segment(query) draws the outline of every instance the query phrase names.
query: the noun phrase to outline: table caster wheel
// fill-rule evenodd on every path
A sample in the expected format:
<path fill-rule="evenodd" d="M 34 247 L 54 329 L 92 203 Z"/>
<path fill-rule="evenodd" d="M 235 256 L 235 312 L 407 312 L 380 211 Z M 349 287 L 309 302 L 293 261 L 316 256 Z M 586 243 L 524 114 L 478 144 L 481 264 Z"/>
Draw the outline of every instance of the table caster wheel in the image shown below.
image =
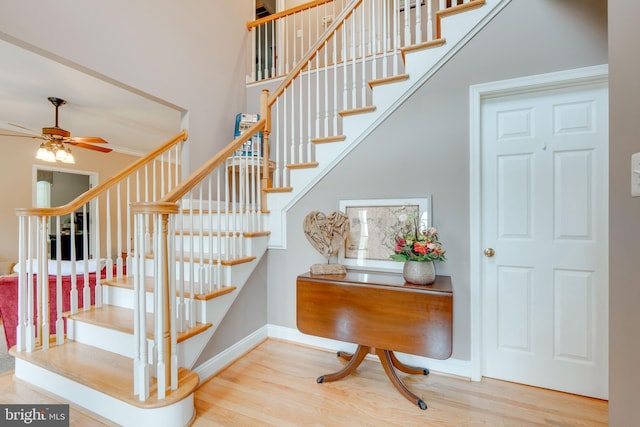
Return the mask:
<path fill-rule="evenodd" d="M 324 376 L 321 376 L 317 378 L 316 381 L 318 383 L 323 383 L 324 381 Z"/>
<path fill-rule="evenodd" d="M 420 409 L 422 410 L 426 410 L 427 408 L 427 406 L 425 402 L 421 399 L 419 399 L 417 403 Z"/>
<path fill-rule="evenodd" d="M 423 370 L 423 375 L 429 375 L 430 372 L 429 369 L 425 368 Z"/>

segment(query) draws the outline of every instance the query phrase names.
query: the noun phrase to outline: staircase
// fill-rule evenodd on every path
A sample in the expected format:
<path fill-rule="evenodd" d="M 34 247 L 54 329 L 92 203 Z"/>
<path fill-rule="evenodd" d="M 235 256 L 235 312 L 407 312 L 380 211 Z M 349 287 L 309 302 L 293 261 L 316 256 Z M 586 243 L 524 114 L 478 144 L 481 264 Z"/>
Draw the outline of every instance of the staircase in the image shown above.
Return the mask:
<path fill-rule="evenodd" d="M 184 132 L 122 172 L 62 208 L 18 210 L 20 222 L 20 264 L 31 266 L 20 273 L 18 344 L 10 351 L 16 358 L 16 376 L 120 425 L 188 425 L 195 417 L 193 394 L 200 380 L 195 372 L 199 357 L 268 247 L 286 246 L 286 214 L 296 201 L 353 149 L 499 11 L 509 0 L 467 0 L 459 6 L 444 7 L 433 20 L 432 38 L 368 58 L 365 54 L 338 57 L 337 40 L 365 40 L 355 36 L 356 23 L 374 22 L 379 1 L 350 0 L 286 77 L 250 84 L 249 92 L 260 91 L 261 120 L 181 182 L 179 146 L 188 137 Z M 48 237 L 53 229 L 60 243 L 60 225 L 65 215 L 78 211 L 91 212 L 94 242 L 85 242 L 85 260 L 71 260 L 72 277 L 83 277 L 83 285 L 90 282 L 86 258 L 104 259 L 104 276 L 95 275 L 95 306 L 78 305 L 78 292 L 89 302 L 93 291 L 87 286 L 70 292 L 71 311 L 50 321 L 56 325 L 55 336 L 49 334 L 49 307 L 62 307 L 60 291 L 55 302 L 48 302 L 49 281 L 61 281 L 61 262 L 48 276 L 31 273 L 48 269 Z M 264 136 L 258 157 L 238 155 L 246 144 L 254 144 L 259 131 Z M 343 94 L 328 89 L 331 84 L 346 88 Z M 418 40 L 409 29 L 403 39 Z M 271 96 L 266 87 L 280 83 Z M 408 0 L 401 0 L 406 11 L 412 7 Z M 351 82 L 359 94 L 351 94 Z M 394 0 L 395 15 L 400 9 Z M 261 161 L 269 157 L 273 165 Z M 82 265 L 84 273 L 75 272 Z"/>

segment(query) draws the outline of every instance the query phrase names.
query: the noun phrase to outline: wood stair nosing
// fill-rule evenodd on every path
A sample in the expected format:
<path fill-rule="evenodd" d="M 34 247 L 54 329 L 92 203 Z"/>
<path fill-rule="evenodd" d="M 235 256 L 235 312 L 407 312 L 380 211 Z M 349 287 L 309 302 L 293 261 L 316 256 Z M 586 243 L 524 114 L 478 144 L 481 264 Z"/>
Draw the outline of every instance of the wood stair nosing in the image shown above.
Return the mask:
<path fill-rule="evenodd" d="M 361 107 L 355 108 L 352 109 L 339 111 L 338 114 L 342 117 L 344 117 L 352 115 L 368 113 L 372 112 L 376 110 L 376 106 L 365 106 Z"/>
<path fill-rule="evenodd" d="M 293 187 L 273 187 L 271 188 L 264 188 L 262 191 L 269 194 L 272 193 L 280 193 L 291 192 L 293 191 Z"/>
<path fill-rule="evenodd" d="M 234 291 L 238 287 L 234 286 L 223 286 L 219 288 L 203 294 L 197 292 L 194 296 L 194 300 L 198 300 L 206 301 Z M 134 276 L 127 276 L 125 277 L 103 281 L 102 284 L 107 286 L 111 286 L 126 289 L 133 290 L 134 286 Z M 145 277 L 145 288 L 147 292 L 154 292 L 154 277 Z M 190 289 L 191 283 L 185 280 L 185 289 Z M 181 293 L 177 292 L 177 297 L 179 297 Z M 185 294 L 185 298 L 189 298 L 189 296 Z M 198 286 L 195 284 L 194 288 Z"/>
<path fill-rule="evenodd" d="M 178 255 L 176 257 L 176 261 L 183 262 L 192 262 L 196 264 L 202 263 L 205 265 L 216 265 L 229 266 L 236 265 L 253 261 L 257 257 L 253 256 L 246 256 L 237 258 L 225 259 L 218 259 L 218 254 L 205 254 L 201 257 L 195 256 L 191 256 L 185 252 L 182 257 Z M 145 258 L 148 259 L 154 259 L 154 253 L 148 253 Z"/>
<path fill-rule="evenodd" d="M 372 89 L 376 86 L 402 81 L 409 79 L 410 76 L 407 74 L 400 74 L 398 75 L 372 80 L 368 82 L 370 88 Z"/>
<path fill-rule="evenodd" d="M 100 307 L 93 306 L 90 310 L 80 312 L 73 314 L 67 314 L 66 317 L 73 320 L 90 324 L 108 329 L 114 330 L 128 334 L 133 335 L 134 313 L 133 309 L 110 305 L 105 304 Z M 177 342 L 179 343 L 208 329 L 214 325 L 207 323 L 201 323 L 197 322 L 195 326 L 177 334 Z M 154 335 L 154 317 L 153 313 L 146 313 L 147 320 L 146 324 L 147 328 L 146 333 L 147 339 L 153 339 Z"/>
<path fill-rule="evenodd" d="M 247 238 L 251 238 L 268 236 L 270 233 L 270 231 L 247 231 L 239 232 L 241 231 L 231 232 L 224 231 L 206 230 L 202 231 L 194 230 L 185 230 L 183 231 L 176 231 L 176 235 L 191 236 L 203 236 L 207 237 L 211 236 L 218 237 L 237 237 L 241 236 Z"/>
<path fill-rule="evenodd" d="M 235 214 L 242 214 L 251 213 L 254 211 L 244 209 L 242 210 L 238 210 L 234 211 L 230 210 L 218 210 L 212 209 L 214 210 L 204 209 L 195 209 L 191 210 L 187 208 L 180 211 L 184 218 L 188 218 L 191 212 L 194 216 L 199 215 L 205 215 L 212 214 L 210 215 L 223 214 L 221 215 L 228 214 L 232 215 Z"/>
<path fill-rule="evenodd" d="M 286 168 L 291 169 L 309 169 L 318 167 L 319 163 L 317 162 L 309 162 L 307 163 L 302 163 L 288 164 L 287 163 Z"/>
<path fill-rule="evenodd" d="M 158 408 L 169 406 L 182 400 L 192 394 L 199 384 L 199 375 L 192 371 L 184 368 L 178 368 L 178 388 L 174 390 L 167 390 L 166 398 L 158 400 L 157 395 L 157 383 L 153 378 L 149 397 L 146 401 L 140 401 L 138 396 L 133 395 L 133 382 L 134 376 L 132 359 L 99 348 L 73 341 L 66 341 L 63 345 L 53 346 L 47 350 L 37 350 L 32 352 L 22 351 L 16 351 L 14 346 L 10 351 L 13 356 L 87 387 L 139 408 L 147 409 Z"/>
<path fill-rule="evenodd" d="M 404 47 L 400 49 L 402 56 L 404 62 L 406 62 L 406 54 L 411 52 L 433 48 L 442 46 L 447 43 L 445 38 L 438 38 L 433 40 Z"/>
<path fill-rule="evenodd" d="M 314 144 L 321 144 L 337 142 L 341 142 L 347 139 L 345 135 L 336 135 L 334 136 L 329 136 L 313 138 L 312 137 L 311 142 Z"/>
<path fill-rule="evenodd" d="M 224 259 L 218 260 L 216 255 L 212 254 L 213 256 L 207 258 L 206 253 L 202 258 L 197 256 L 192 256 L 185 254 L 184 256 L 176 261 L 192 262 L 195 264 L 200 264 L 201 262 L 205 265 L 215 265 L 230 266 L 242 264 L 251 262 L 257 258 L 254 256 L 247 256 L 236 258 L 228 259 Z"/>

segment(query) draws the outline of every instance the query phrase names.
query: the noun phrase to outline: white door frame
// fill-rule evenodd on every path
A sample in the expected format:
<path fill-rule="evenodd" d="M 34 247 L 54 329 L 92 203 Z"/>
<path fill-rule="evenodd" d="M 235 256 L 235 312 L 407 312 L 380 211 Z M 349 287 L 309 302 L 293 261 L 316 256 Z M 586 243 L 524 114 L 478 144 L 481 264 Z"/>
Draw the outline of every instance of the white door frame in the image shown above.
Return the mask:
<path fill-rule="evenodd" d="M 470 102 L 470 163 L 469 167 L 470 207 L 470 323 L 471 381 L 480 381 L 482 377 L 482 300 L 481 293 L 483 252 L 482 243 L 482 231 L 481 202 L 482 198 L 481 141 L 481 105 L 483 100 L 488 98 L 549 89 L 554 89 L 592 83 L 608 82 L 608 64 L 594 66 L 487 83 L 470 86 L 469 98 Z"/>

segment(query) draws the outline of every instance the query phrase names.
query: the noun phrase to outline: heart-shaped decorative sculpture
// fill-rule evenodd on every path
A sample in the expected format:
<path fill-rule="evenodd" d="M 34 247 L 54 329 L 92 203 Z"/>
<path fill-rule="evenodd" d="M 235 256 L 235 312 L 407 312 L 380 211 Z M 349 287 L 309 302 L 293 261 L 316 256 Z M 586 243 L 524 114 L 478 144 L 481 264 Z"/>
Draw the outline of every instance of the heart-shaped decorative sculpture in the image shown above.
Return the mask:
<path fill-rule="evenodd" d="M 349 221 L 347 215 L 339 211 L 332 212 L 328 217 L 323 213 L 319 211 L 312 211 L 305 217 L 303 226 L 305 235 L 314 248 L 320 252 L 325 258 L 329 259 L 337 254 L 341 246 L 349 231 Z"/>

